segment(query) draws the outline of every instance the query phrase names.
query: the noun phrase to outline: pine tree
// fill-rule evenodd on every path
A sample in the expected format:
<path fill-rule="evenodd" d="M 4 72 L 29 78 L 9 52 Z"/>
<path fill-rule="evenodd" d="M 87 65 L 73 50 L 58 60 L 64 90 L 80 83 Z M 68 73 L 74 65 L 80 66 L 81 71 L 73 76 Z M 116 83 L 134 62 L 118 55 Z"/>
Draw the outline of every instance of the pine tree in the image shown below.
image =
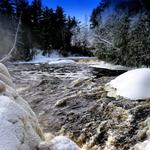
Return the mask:
<path fill-rule="evenodd" d="M 41 0 L 33 0 L 31 4 L 28 3 L 28 0 L 1 0 L 0 3 L 0 25 L 1 29 L 4 29 L 1 31 L 1 38 L 0 45 L 3 40 L 2 38 L 9 39 L 10 44 L 9 44 L 9 48 L 5 45 L 3 46 L 8 48 L 6 49 L 11 49 L 12 44 L 14 40 L 13 40 L 16 30 L 17 25 L 21 16 L 21 25 L 19 26 L 19 30 L 17 38 L 16 50 L 14 55 L 15 59 L 19 59 L 28 60 L 32 59 L 34 52 L 35 49 L 41 49 L 42 52 L 43 50 L 43 54 L 50 54 L 53 49 L 57 50 L 61 53 L 66 56 L 70 53 L 74 53 L 75 52 L 80 53 L 82 52 L 78 49 L 84 49 L 87 44 L 84 40 L 80 46 L 72 46 L 71 44 L 71 40 L 73 36 L 72 29 L 76 27 L 78 23 L 78 22 L 75 17 L 66 16 L 62 7 L 58 6 L 54 12 L 54 10 L 47 7 L 43 8 L 42 5 Z M 2 42 L 4 43 L 8 43 L 9 42 Z M 3 30 L 6 32 L 2 32 Z M 77 48 L 78 50 L 75 49 Z"/>
<path fill-rule="evenodd" d="M 140 66 L 144 65 L 149 66 L 150 64 L 149 58 L 150 50 L 149 40 L 150 38 L 149 34 L 150 30 L 150 14 L 149 9 L 150 4 L 145 1 L 134 0 L 128 1 L 119 1 L 119 0 L 114 3 L 110 3 L 110 8 L 111 6 L 113 11 L 108 11 L 111 9 L 104 8 L 104 10 L 96 15 L 94 16 L 100 15 L 101 17 L 99 19 L 98 24 L 95 28 L 95 41 L 94 46 L 97 50 L 96 54 L 100 60 L 101 59 L 102 59 L 106 61 L 111 61 L 111 62 L 123 65 L 132 66 Z M 101 15 L 103 15 L 103 11 L 107 12 L 107 17 L 103 22 L 103 18 Z"/>
<path fill-rule="evenodd" d="M 54 31 L 54 13 L 53 9 L 49 9 L 48 7 L 45 7 L 43 11 L 42 18 L 40 23 L 41 31 L 40 43 L 41 43 L 43 50 L 43 54 L 48 54 L 50 53 L 53 46 L 53 35 L 55 34 Z"/>

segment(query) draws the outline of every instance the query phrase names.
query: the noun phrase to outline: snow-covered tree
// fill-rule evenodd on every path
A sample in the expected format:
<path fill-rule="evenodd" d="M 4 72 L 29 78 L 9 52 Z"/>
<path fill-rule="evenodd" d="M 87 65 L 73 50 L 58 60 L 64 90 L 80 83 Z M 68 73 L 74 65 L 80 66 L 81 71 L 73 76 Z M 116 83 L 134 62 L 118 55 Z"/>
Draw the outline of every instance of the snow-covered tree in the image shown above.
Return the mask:
<path fill-rule="evenodd" d="M 94 41 L 93 46 L 95 47 L 98 58 L 107 61 L 111 61 L 111 62 L 123 65 L 134 66 L 139 66 L 144 65 L 149 66 L 150 64 L 149 53 L 150 55 L 150 46 L 149 42 L 150 38 L 149 31 L 150 33 L 150 19 L 149 4 L 147 7 L 145 2 L 142 2 L 137 0 L 137 4 L 132 1 L 117 1 L 114 3 L 109 2 L 109 6 L 108 4 L 107 7 L 103 7 L 99 13 L 98 12 L 97 16 L 101 16 L 99 18 L 98 24 L 96 24 L 94 30 L 95 30 Z"/>

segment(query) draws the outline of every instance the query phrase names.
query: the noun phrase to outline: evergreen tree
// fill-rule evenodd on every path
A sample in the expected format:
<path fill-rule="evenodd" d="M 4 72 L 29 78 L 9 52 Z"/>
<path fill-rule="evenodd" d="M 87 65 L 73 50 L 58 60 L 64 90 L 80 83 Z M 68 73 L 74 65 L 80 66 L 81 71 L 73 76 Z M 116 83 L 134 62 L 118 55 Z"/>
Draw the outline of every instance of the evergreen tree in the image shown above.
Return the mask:
<path fill-rule="evenodd" d="M 48 54 L 50 53 L 52 48 L 53 48 L 53 35 L 55 34 L 54 31 L 54 27 L 55 29 L 54 24 L 55 21 L 54 18 L 55 20 L 54 15 L 55 15 L 53 9 L 49 9 L 48 7 L 45 7 L 43 11 L 42 18 L 40 24 L 41 33 L 40 42 L 42 46 L 43 50 L 43 54 Z"/>
<path fill-rule="evenodd" d="M 95 33 L 95 40 L 94 46 L 96 50 L 96 54 L 98 58 L 106 61 L 111 61 L 111 62 L 123 65 L 132 66 L 139 66 L 144 65 L 149 66 L 150 64 L 149 58 L 150 50 L 149 52 L 150 47 L 149 43 L 150 35 L 149 37 L 150 25 L 150 14 L 149 10 L 150 6 L 146 1 L 134 0 L 128 1 L 122 0 L 124 1 L 115 1 L 113 4 L 111 0 L 110 0 L 108 5 L 107 3 L 106 7 L 100 6 L 104 8 L 101 12 L 94 16 L 95 17 L 100 15 L 101 16 L 98 21 L 98 24 L 94 27 Z M 103 17 L 107 12 L 107 17 Z"/>
<path fill-rule="evenodd" d="M 79 48 L 81 49 L 86 46 L 85 45 L 86 42 L 82 45 L 76 47 L 71 45 L 71 40 L 73 36 L 72 29 L 78 26 L 78 22 L 75 17 L 66 16 L 62 7 L 58 6 L 54 12 L 54 10 L 47 7 L 42 8 L 42 5 L 41 0 L 33 0 L 31 4 L 28 3 L 28 0 L 1 0 L 0 3 L 0 27 L 5 30 L 5 33 L 1 34 L 3 39 L 4 36 L 6 40 L 8 38 L 11 42 L 11 44 L 10 45 L 8 49 L 11 49 L 13 39 L 11 41 L 6 35 L 5 36 L 7 29 L 9 34 L 12 33 L 10 38 L 15 38 L 14 37 L 16 30 L 17 25 L 21 16 L 21 23 L 18 36 L 15 54 L 14 55 L 15 59 L 20 59 L 29 60 L 33 58 L 35 48 L 36 49 L 41 49 L 42 52 L 43 50 L 43 54 L 50 54 L 53 49 L 57 50 L 62 54 L 66 56 L 70 53 L 80 53 Z"/>

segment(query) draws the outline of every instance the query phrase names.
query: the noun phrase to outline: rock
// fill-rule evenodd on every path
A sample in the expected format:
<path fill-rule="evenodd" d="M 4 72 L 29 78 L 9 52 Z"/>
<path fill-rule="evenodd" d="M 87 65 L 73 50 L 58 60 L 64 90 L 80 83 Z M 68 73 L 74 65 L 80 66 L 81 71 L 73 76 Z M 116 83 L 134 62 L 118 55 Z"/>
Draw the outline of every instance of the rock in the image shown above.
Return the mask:
<path fill-rule="evenodd" d="M 1 63 L 0 65 L 0 136 L 0 149 L 3 150 L 14 150 L 18 149 L 23 150 L 36 150 L 38 145 L 44 138 L 37 119 L 36 116 L 28 104 L 24 99 L 20 97 L 13 87 L 14 87 L 13 83 L 7 70 Z"/>
<path fill-rule="evenodd" d="M 55 105 L 55 107 L 63 107 L 67 105 L 67 100 L 66 99 L 62 99 L 62 100 L 57 101 Z"/>
<path fill-rule="evenodd" d="M 38 150 L 51 150 L 51 144 L 47 142 L 41 142 L 38 147 Z"/>
<path fill-rule="evenodd" d="M 92 67 L 91 72 L 92 70 L 93 75 L 97 77 L 95 78 L 98 78 L 104 76 L 117 76 L 122 74 L 128 71 L 127 69 L 117 69 L 119 70 L 115 69 L 110 69 L 102 68 Z"/>
<path fill-rule="evenodd" d="M 4 83 L 0 81 L 0 93 L 4 92 L 5 90 L 6 92 L 6 87 Z"/>
<path fill-rule="evenodd" d="M 5 68 L 5 64 L 4 66 L 1 62 L 0 65 L 0 73 L 6 76 L 6 77 L 11 78 L 11 77 L 6 67 Z"/>
<path fill-rule="evenodd" d="M 62 136 L 58 136 L 56 137 L 48 143 L 49 142 L 41 142 L 39 146 L 39 150 L 81 150 L 75 143 L 66 137 Z"/>
<path fill-rule="evenodd" d="M 36 125 L 33 126 L 33 121 L 32 123 L 30 119 L 29 121 L 29 115 L 27 111 L 26 111 L 16 103 L 8 97 L 4 96 L 0 96 L 0 136 L 0 149 L 13 150 L 15 150 L 19 148 L 21 150 L 35 150 L 38 144 L 41 140 L 41 138 L 39 134 L 37 132 L 35 127 Z"/>

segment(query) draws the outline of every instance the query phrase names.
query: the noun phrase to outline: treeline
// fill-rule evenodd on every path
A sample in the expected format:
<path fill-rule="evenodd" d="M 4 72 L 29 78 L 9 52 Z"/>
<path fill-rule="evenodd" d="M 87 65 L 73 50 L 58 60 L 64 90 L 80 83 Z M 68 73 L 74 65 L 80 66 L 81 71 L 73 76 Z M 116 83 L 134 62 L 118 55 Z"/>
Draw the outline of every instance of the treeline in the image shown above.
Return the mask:
<path fill-rule="evenodd" d="M 96 51 L 96 55 L 97 55 L 99 59 L 111 62 L 118 64 L 129 66 L 150 66 L 150 10 L 150 2 L 146 0 L 115 0 L 117 1 L 109 0 L 102 0 L 99 5 L 93 11 L 91 17 L 91 27 L 94 32 L 94 41 L 93 45 Z"/>
<path fill-rule="evenodd" d="M 1 30 L 6 32 L 1 32 L 1 38 L 3 39 L 7 35 L 8 39 L 0 43 L 0 44 L 7 43 L 2 46 L 5 50 L 5 47 L 10 48 L 10 46 L 5 46 L 8 45 L 8 41 L 11 41 L 9 45 L 12 45 L 12 41 L 14 37 L 19 19 L 21 19 L 21 23 L 18 35 L 17 44 L 16 49 L 13 55 L 15 59 L 31 60 L 35 53 L 35 49 L 41 49 L 44 55 L 46 54 L 50 54 L 52 50 L 58 50 L 62 55 L 66 56 L 70 54 L 87 55 L 91 55 L 87 50 L 87 45 L 83 45 L 80 43 L 73 45 L 72 44 L 73 33 L 74 29 L 79 28 L 79 31 L 75 31 L 80 33 L 79 21 L 77 21 L 75 17 L 66 16 L 62 7 L 58 6 L 55 11 L 51 8 L 46 7 L 42 7 L 42 3 L 41 0 L 33 0 L 31 4 L 26 0 L 0 0 L 0 26 Z"/>

